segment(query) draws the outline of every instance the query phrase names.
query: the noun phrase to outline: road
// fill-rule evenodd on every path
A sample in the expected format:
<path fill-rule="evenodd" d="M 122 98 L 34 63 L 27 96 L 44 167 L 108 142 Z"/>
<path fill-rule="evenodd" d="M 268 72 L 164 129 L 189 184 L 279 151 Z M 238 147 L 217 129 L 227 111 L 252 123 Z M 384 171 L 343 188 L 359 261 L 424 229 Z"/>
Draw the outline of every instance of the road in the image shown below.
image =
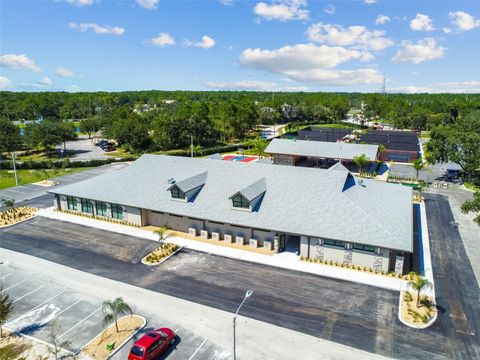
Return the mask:
<path fill-rule="evenodd" d="M 70 159 L 75 161 L 79 160 L 102 159 L 107 159 L 109 158 L 101 148 L 93 144 L 93 139 L 89 139 L 87 135 L 80 135 L 76 140 L 72 141 L 66 141 L 66 147 L 67 151 L 75 153 Z M 56 148 L 59 149 L 63 149 L 63 145 L 61 145 Z"/>
<path fill-rule="evenodd" d="M 253 288 L 256 296 L 241 309 L 244 316 L 301 332 L 320 338 L 381 355 L 398 358 L 437 359 L 466 358 L 479 348 L 476 334 L 470 340 L 453 334 L 449 318 L 451 306 L 449 301 L 456 301 L 465 295 L 459 291 L 453 293 L 442 285 L 443 277 L 438 278 L 437 293 L 439 297 L 439 305 L 448 309 L 431 328 L 418 332 L 401 324 L 397 318 L 398 302 L 398 293 L 368 286 L 255 264 L 192 251 L 182 251 L 160 266 L 152 268 L 139 264 L 140 258 L 150 250 L 152 245 L 150 241 L 97 230 L 79 225 L 39 218 L 3 230 L 0 243 L 1 247 L 55 262 L 72 268 L 215 308 L 226 311 L 234 311 L 246 288 Z M 445 246 L 433 246 L 434 256 L 451 261 L 449 257 L 450 252 Z M 461 284 L 465 279 L 457 278 L 455 282 L 448 279 L 448 286 L 457 289 L 451 284 Z M 469 311 L 475 310 L 475 304 L 470 304 Z"/>

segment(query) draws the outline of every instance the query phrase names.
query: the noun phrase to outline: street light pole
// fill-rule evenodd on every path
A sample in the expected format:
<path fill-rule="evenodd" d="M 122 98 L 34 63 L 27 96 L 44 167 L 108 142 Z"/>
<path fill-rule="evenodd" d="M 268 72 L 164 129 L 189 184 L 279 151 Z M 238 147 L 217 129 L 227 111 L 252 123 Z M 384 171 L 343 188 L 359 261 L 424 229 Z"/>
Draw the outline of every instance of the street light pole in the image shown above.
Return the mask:
<path fill-rule="evenodd" d="M 245 296 L 243 300 L 238 307 L 236 312 L 233 318 L 233 360 L 236 360 L 236 319 L 239 312 L 242 306 L 247 299 L 248 298 L 253 294 L 253 290 L 247 290 Z"/>
<path fill-rule="evenodd" d="M 14 173 L 16 186 L 18 186 L 18 178 L 16 168 L 15 156 L 15 152 L 13 150 L 12 152 L 13 169 Z"/>

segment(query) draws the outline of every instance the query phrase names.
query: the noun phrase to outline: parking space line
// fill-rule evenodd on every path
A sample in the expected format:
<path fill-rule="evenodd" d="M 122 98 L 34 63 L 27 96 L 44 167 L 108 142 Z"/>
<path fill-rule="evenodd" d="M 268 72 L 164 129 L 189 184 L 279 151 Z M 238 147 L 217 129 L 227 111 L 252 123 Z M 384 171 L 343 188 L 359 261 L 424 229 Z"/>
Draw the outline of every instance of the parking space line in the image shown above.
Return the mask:
<path fill-rule="evenodd" d="M 60 315 L 71 308 L 77 304 L 84 299 L 82 298 L 81 298 L 75 302 L 67 307 L 67 308 L 64 309 L 57 314 L 56 314 L 54 318 L 58 317 Z"/>
<path fill-rule="evenodd" d="M 12 274 L 8 273 L 7 274 L 0 277 L 1 281 L 2 280 L 6 277 L 10 276 Z"/>
<path fill-rule="evenodd" d="M 13 285 L 7 288 L 1 290 L 0 293 L 4 292 L 17 286 L 21 284 L 26 281 L 27 281 L 27 279 L 23 279 L 25 280 L 20 281 Z"/>
<path fill-rule="evenodd" d="M 207 338 L 204 339 L 204 340 L 195 351 L 188 360 L 190 360 L 194 358 L 194 357 L 202 347 L 205 343 L 207 340 Z"/>
<path fill-rule="evenodd" d="M 12 301 L 14 303 L 18 301 L 35 292 L 44 287 L 44 285 L 42 285 L 37 288 L 18 298 Z"/>
<path fill-rule="evenodd" d="M 25 334 L 20 332 L 19 334 L 24 337 L 43 344 L 53 349 L 54 345 L 48 342 L 32 336 Z M 71 351 L 64 348 L 59 348 L 62 350 L 67 353 L 71 355 L 74 355 L 75 353 Z"/>
<path fill-rule="evenodd" d="M 81 320 L 76 324 L 66 331 L 60 335 L 59 334 L 59 338 L 61 338 L 75 328 L 88 319 L 102 309 L 101 305 L 100 307 L 86 317 Z"/>
<path fill-rule="evenodd" d="M 40 304 L 36 306 L 32 309 L 30 311 L 36 310 L 38 308 L 42 306 L 51 300 L 52 300 L 58 296 L 64 293 L 65 291 L 66 290 L 62 290 L 61 292 L 57 294 L 46 300 Z"/>

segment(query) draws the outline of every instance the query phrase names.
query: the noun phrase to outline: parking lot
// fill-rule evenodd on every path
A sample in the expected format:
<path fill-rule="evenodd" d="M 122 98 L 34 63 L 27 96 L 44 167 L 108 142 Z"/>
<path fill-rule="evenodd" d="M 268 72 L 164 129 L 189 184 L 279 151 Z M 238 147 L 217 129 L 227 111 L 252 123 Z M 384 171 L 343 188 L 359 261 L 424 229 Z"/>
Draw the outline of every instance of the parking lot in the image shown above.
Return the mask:
<path fill-rule="evenodd" d="M 0 265 L 0 280 L 3 291 L 7 291 L 14 304 L 14 312 L 5 327 L 40 342 L 49 344 L 48 333 L 48 325 L 54 320 L 58 323 L 59 329 L 58 337 L 61 342 L 67 341 L 69 343 L 65 350 L 72 353 L 76 353 L 103 330 L 101 303 L 105 300 L 88 293 L 76 291 L 50 277 L 41 276 L 41 271 L 37 274 L 26 272 L 16 267 L 14 263 L 7 262 Z M 145 316 L 147 320 L 147 326 L 141 331 L 112 358 L 117 359 L 126 359 L 130 348 L 135 340 L 149 330 L 161 327 L 169 327 L 176 331 L 178 335 L 176 346 L 170 349 L 161 359 L 189 359 L 193 360 L 212 359 L 230 359 L 230 352 L 218 348 L 209 339 L 197 335 L 186 329 L 177 327 L 156 314 L 148 314 L 142 313 L 142 309 L 134 307 L 134 313 Z"/>

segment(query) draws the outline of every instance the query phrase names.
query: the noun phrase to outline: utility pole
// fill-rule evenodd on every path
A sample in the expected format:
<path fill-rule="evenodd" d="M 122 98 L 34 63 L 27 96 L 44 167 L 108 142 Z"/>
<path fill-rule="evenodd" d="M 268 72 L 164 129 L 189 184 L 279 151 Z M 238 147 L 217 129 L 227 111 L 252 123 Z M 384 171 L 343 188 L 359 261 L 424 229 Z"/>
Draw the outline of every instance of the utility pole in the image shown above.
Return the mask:
<path fill-rule="evenodd" d="M 383 76 L 383 82 L 381 90 L 383 95 L 386 95 L 386 77 L 384 73 Z"/>
<path fill-rule="evenodd" d="M 20 185 L 18 183 L 18 178 L 16 168 L 15 156 L 15 152 L 13 150 L 12 152 L 13 169 L 14 173 L 16 186 Z"/>
<path fill-rule="evenodd" d="M 191 155 L 192 159 L 194 157 L 194 153 L 193 140 L 193 136 L 191 136 Z"/>

